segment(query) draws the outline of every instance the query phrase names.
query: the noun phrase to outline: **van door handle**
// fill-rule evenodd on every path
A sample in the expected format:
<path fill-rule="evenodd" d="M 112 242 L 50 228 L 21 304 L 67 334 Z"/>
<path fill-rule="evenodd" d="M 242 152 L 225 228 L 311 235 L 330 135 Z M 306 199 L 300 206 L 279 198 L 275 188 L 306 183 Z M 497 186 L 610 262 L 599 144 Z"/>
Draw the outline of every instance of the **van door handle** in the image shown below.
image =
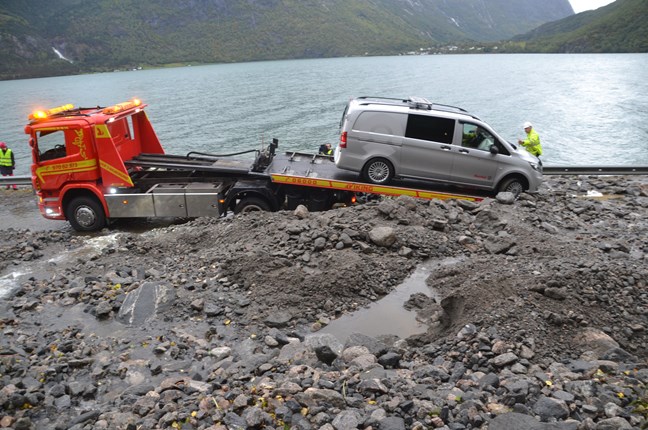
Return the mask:
<path fill-rule="evenodd" d="M 451 149 L 451 147 L 446 145 L 444 145 L 439 148 L 443 150 L 450 151 Z"/>
<path fill-rule="evenodd" d="M 460 149 L 458 152 L 466 154 L 468 154 L 471 152 L 468 150 L 464 149 Z"/>

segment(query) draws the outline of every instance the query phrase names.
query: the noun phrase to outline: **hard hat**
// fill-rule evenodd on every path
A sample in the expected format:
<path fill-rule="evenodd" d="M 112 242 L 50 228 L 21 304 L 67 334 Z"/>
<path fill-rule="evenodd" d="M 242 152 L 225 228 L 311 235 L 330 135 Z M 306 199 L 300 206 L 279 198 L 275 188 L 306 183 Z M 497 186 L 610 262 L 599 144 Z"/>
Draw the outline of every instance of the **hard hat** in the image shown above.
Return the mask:
<path fill-rule="evenodd" d="M 5 149 L 7 148 L 7 146 L 4 142 L 0 142 L 0 148 Z"/>
<path fill-rule="evenodd" d="M 523 128 L 527 128 L 532 127 L 532 123 L 527 121 L 527 123 L 526 121 L 523 125 Z"/>

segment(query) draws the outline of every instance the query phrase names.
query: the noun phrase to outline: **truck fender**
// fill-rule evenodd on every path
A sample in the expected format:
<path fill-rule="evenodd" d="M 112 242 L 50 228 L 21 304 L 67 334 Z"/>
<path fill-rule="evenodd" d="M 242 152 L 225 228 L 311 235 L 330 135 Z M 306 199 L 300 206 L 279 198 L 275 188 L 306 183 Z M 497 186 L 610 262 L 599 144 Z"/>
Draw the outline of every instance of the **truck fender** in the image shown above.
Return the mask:
<path fill-rule="evenodd" d="M 106 218 L 110 217 L 107 205 L 102 192 L 99 187 L 93 184 L 68 184 L 63 187 L 60 196 L 60 205 L 64 214 L 67 204 L 74 198 L 81 195 L 93 195 L 100 203 L 104 211 Z"/>

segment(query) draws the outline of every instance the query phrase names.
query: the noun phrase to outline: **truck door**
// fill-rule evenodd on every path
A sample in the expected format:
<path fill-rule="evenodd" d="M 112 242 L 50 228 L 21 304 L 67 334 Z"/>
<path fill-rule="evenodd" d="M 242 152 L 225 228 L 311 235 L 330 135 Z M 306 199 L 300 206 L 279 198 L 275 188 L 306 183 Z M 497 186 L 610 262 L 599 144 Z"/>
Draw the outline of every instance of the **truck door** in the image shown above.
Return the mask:
<path fill-rule="evenodd" d="M 447 180 L 450 174 L 454 158 L 456 154 L 452 144 L 456 121 L 453 119 L 424 115 L 410 114 L 408 119 L 406 132 L 402 150 L 401 163 L 401 171 L 404 176 L 438 180 Z"/>
<path fill-rule="evenodd" d="M 66 182 L 73 181 L 90 180 L 96 178 L 97 162 L 93 156 L 91 138 L 88 127 L 68 125 L 62 127 L 52 126 L 45 126 L 41 128 L 36 128 L 32 136 L 32 144 L 33 158 L 35 162 L 32 168 L 34 174 L 38 177 L 42 189 L 59 190 Z"/>

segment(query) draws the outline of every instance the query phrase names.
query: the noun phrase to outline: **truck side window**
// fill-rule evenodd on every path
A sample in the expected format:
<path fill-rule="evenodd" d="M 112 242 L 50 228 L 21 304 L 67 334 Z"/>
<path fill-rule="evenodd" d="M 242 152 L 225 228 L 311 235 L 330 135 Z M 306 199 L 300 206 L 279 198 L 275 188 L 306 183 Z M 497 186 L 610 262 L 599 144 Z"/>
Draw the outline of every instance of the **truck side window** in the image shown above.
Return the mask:
<path fill-rule="evenodd" d="M 455 127 L 455 120 L 453 119 L 422 115 L 410 114 L 408 120 L 406 131 L 406 137 L 415 139 L 431 141 L 442 143 L 451 144 L 453 139 Z"/>
<path fill-rule="evenodd" d="M 42 131 L 38 133 L 36 145 L 37 144 L 39 159 L 40 162 L 50 160 L 61 158 L 66 156 L 66 143 L 64 131 L 59 130 L 55 131 Z"/>

